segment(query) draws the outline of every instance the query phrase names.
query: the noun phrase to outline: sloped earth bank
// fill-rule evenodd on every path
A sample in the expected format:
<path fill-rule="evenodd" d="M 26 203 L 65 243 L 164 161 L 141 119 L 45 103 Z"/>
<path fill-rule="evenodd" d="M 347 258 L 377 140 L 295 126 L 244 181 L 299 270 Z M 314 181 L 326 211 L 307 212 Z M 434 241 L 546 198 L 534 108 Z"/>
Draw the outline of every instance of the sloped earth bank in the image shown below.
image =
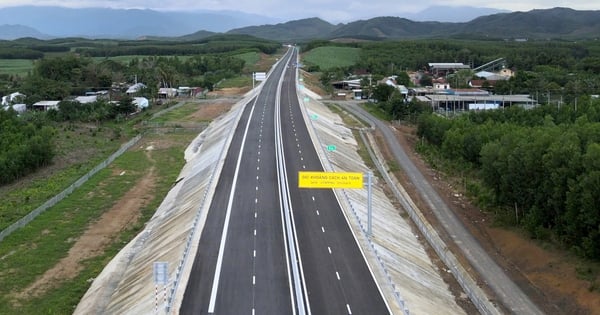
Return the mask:
<path fill-rule="evenodd" d="M 455 213 L 486 250 L 511 277 L 532 299 L 542 310 L 549 314 L 600 314 L 600 291 L 597 287 L 600 279 L 595 280 L 596 290 L 590 291 L 592 284 L 588 281 L 578 278 L 578 261 L 562 252 L 543 248 L 540 244 L 517 232 L 495 227 L 491 215 L 483 212 L 463 197 L 464 193 L 460 187 L 460 180 L 445 178 L 435 171 L 428 167 L 414 150 L 417 139 L 414 128 L 403 126 L 395 126 L 398 140 L 414 163 Z M 404 177 L 398 176 L 400 180 L 422 208 L 423 203 L 418 202 L 417 193 L 411 190 L 411 185 Z M 431 224 L 436 224 L 436 218 L 428 211 L 424 212 Z M 391 156 L 382 150 L 389 160 Z M 383 142 L 378 140 L 380 148 Z M 455 181 L 458 185 L 450 184 Z"/>
<path fill-rule="evenodd" d="M 80 238 L 76 240 L 70 240 L 74 243 L 68 254 L 36 281 L 23 291 L 15 294 L 15 299 L 21 301 L 33 297 L 40 296 L 49 290 L 58 282 L 75 278 L 83 268 L 82 261 L 102 254 L 118 234 L 129 226 L 135 224 L 141 214 L 141 209 L 155 197 L 152 188 L 157 180 L 155 169 L 152 165 L 143 177 L 120 199 L 115 203 L 113 207 L 105 212 L 98 221 L 91 224 Z M 204 103 L 191 116 L 200 120 L 214 119 L 231 108 L 233 101 L 229 100 L 215 100 L 208 103 Z M 157 141 L 147 141 L 142 139 L 139 145 L 135 146 L 133 150 L 145 150 L 149 160 L 153 163 L 152 150 L 159 147 L 164 148 L 171 145 L 167 136 Z M 120 171 L 114 171 L 113 176 L 119 176 Z"/>
<path fill-rule="evenodd" d="M 87 259 L 100 255 L 111 243 L 115 235 L 129 226 L 136 223 L 141 213 L 141 208 L 155 197 L 151 194 L 156 178 L 153 166 L 121 199 L 116 202 L 112 208 L 103 214 L 99 220 L 89 226 L 83 235 L 76 241 L 69 251 L 67 256 L 59 261 L 54 267 L 44 273 L 44 275 L 18 295 L 19 299 L 38 296 L 46 292 L 46 290 L 51 289 L 53 283 L 75 278 L 83 268 L 82 262 Z"/>

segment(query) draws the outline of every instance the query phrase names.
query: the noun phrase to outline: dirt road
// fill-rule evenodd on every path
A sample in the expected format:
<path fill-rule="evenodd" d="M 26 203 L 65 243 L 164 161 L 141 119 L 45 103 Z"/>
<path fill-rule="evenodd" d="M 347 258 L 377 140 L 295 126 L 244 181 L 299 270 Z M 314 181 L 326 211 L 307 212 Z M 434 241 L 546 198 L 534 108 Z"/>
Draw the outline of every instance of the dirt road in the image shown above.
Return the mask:
<path fill-rule="evenodd" d="M 382 134 L 390 151 L 398 164 L 404 171 L 414 186 L 420 197 L 434 214 L 439 222 L 462 253 L 484 282 L 494 293 L 505 308 L 516 314 L 544 314 L 515 283 L 506 275 L 504 271 L 488 254 L 462 223 L 430 184 L 420 171 L 413 163 L 397 140 L 396 136 L 390 127 L 385 123 L 374 118 L 361 108 L 354 102 L 347 102 L 344 107 L 377 128 Z"/>

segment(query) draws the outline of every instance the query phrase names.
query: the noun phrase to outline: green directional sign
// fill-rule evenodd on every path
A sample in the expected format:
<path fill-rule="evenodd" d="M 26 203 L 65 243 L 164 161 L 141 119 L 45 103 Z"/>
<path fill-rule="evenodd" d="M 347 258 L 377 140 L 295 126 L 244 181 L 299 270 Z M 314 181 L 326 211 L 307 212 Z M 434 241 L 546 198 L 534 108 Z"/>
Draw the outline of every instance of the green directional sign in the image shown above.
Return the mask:
<path fill-rule="evenodd" d="M 336 146 L 334 145 L 327 145 L 327 151 L 334 152 L 332 151 L 336 151 Z"/>

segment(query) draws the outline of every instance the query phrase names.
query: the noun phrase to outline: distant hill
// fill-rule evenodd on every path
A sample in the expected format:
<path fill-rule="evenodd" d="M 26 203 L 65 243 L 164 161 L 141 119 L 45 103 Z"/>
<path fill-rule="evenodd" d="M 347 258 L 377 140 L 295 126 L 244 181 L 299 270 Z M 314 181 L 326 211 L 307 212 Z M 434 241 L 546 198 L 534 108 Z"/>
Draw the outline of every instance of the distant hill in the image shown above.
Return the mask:
<path fill-rule="evenodd" d="M 51 6 L 19 6 L 0 9 L 0 21 L 5 24 L 25 25 L 49 36 L 56 37 L 118 38 L 129 39 L 145 36 L 167 36 L 174 37 L 192 33 L 202 30 L 217 32 L 224 32 L 231 29 L 245 26 L 281 22 L 277 19 L 233 11 L 200 11 L 178 12 L 162 12 L 151 10 L 92 8 L 83 8 L 75 9 Z"/>
<path fill-rule="evenodd" d="M 394 17 L 379 17 L 371 19 L 353 22 L 339 27 L 327 36 L 333 38 L 352 37 L 378 39 L 397 39 L 404 38 L 425 37 L 444 36 L 447 32 L 448 28 L 452 28 L 456 25 L 452 23 L 430 22 L 417 22 L 402 18 Z"/>
<path fill-rule="evenodd" d="M 307 19 L 274 25 L 255 26 L 237 29 L 230 32 L 247 34 L 268 39 L 277 40 L 288 38 L 296 40 L 353 38 L 377 40 L 414 38 L 452 37 L 475 38 L 491 38 L 504 39 L 519 38 L 542 39 L 554 38 L 575 39 L 596 38 L 600 37 L 600 11 L 580 11 L 562 8 L 535 10 L 524 12 L 500 13 L 480 17 L 468 22 L 459 23 L 443 22 L 418 22 L 398 17 L 378 17 L 366 20 L 361 20 L 345 24 L 333 25 L 319 19 Z"/>
<path fill-rule="evenodd" d="M 458 23 L 463 22 L 468 22 L 478 17 L 500 13 L 507 13 L 511 11 L 487 8 L 464 6 L 432 6 L 416 13 L 408 14 L 402 14 L 401 17 L 415 21 L 425 21 L 448 22 Z"/>
<path fill-rule="evenodd" d="M 253 26 L 235 29 L 229 31 L 226 33 L 235 34 L 242 34 L 251 35 L 262 38 L 281 41 L 293 41 L 314 38 L 324 38 L 329 36 L 337 27 L 319 18 L 309 18 L 272 25 Z"/>
<path fill-rule="evenodd" d="M 31 37 L 41 39 L 49 39 L 51 36 L 42 33 L 35 29 L 34 28 L 22 25 L 10 25 L 6 24 L 4 25 L 0 25 L 0 39 L 8 40 L 12 40 L 27 37 Z"/>
<path fill-rule="evenodd" d="M 71 37 L 133 39 L 139 38 L 183 40 L 198 40 L 220 33 L 252 35 L 256 37 L 284 42 L 317 39 L 340 39 L 384 40 L 391 39 L 448 37 L 463 38 L 496 38 L 505 39 L 516 38 L 545 39 L 552 38 L 573 39 L 600 38 L 600 11 L 581 11 L 564 8 L 556 8 L 523 12 L 497 13 L 478 17 L 467 22 L 417 21 L 401 17 L 379 17 L 334 25 L 319 18 L 308 18 L 282 23 L 276 19 L 233 11 L 160 12 L 151 10 L 134 10 L 95 8 L 75 9 L 55 7 L 19 6 L 0 9 L 0 21 L 6 25 L 0 26 L 0 39 L 10 40 L 22 37 L 29 37 L 41 39 Z M 487 9 L 468 7 L 433 7 L 419 14 L 420 19 L 434 18 L 442 9 L 447 14 L 464 17 L 468 14 L 476 14 Z"/>
<path fill-rule="evenodd" d="M 462 33 L 479 34 L 496 37 L 507 37 L 514 38 L 518 37 L 535 38 L 600 38 L 600 11 L 580 11 L 567 8 L 552 8 L 554 9 L 534 10 L 526 12 L 520 12 L 497 14 L 478 18 L 464 25 L 460 32 Z"/>

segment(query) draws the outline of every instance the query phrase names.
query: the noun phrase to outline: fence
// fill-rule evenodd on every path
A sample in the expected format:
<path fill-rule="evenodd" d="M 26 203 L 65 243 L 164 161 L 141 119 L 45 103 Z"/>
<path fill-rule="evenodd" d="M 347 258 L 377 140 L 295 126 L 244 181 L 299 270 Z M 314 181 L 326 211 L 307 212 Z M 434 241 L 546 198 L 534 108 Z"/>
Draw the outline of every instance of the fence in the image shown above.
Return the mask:
<path fill-rule="evenodd" d="M 489 300 L 487 296 L 458 260 L 454 254 L 449 249 L 433 227 L 429 224 L 412 201 L 408 194 L 398 182 L 389 175 L 380 159 L 378 158 L 378 154 L 372 151 L 376 146 L 367 145 L 374 142 L 373 138 L 368 141 L 361 129 L 361 138 L 368 148 L 369 153 L 376 166 L 397 199 L 402 205 L 404 210 L 408 213 L 413 222 L 437 254 L 452 273 L 467 295 L 481 314 L 492 315 L 501 314 L 495 304 Z"/>
<path fill-rule="evenodd" d="M 134 145 L 142 138 L 141 134 L 126 143 L 118 150 L 106 159 L 61 192 L 53 197 L 37 208 L 2 231 L 0 233 L 0 242 L 15 231 L 25 226 L 32 221 L 38 216 L 62 200 L 69 195 L 76 189 L 81 186 L 95 174 L 109 165 L 117 158 Z"/>
<path fill-rule="evenodd" d="M 0 242 L 15 231 L 25 226 L 41 214 L 62 200 L 73 192 L 77 188 L 81 186 L 95 174 L 109 165 L 117 158 L 134 145 L 142 138 L 142 135 L 140 134 L 121 146 L 122 147 L 105 160 L 91 170 L 91 171 L 84 175 L 60 193 L 56 195 L 37 208 L 2 231 L 0 233 Z M 166 113 L 183 106 L 186 102 L 180 102 L 180 103 L 156 113 L 151 117 L 154 118 L 159 117 Z M 202 129 L 207 125 L 205 124 L 197 124 L 191 127 Z M 177 128 L 173 126 L 168 126 L 173 129 Z"/>

